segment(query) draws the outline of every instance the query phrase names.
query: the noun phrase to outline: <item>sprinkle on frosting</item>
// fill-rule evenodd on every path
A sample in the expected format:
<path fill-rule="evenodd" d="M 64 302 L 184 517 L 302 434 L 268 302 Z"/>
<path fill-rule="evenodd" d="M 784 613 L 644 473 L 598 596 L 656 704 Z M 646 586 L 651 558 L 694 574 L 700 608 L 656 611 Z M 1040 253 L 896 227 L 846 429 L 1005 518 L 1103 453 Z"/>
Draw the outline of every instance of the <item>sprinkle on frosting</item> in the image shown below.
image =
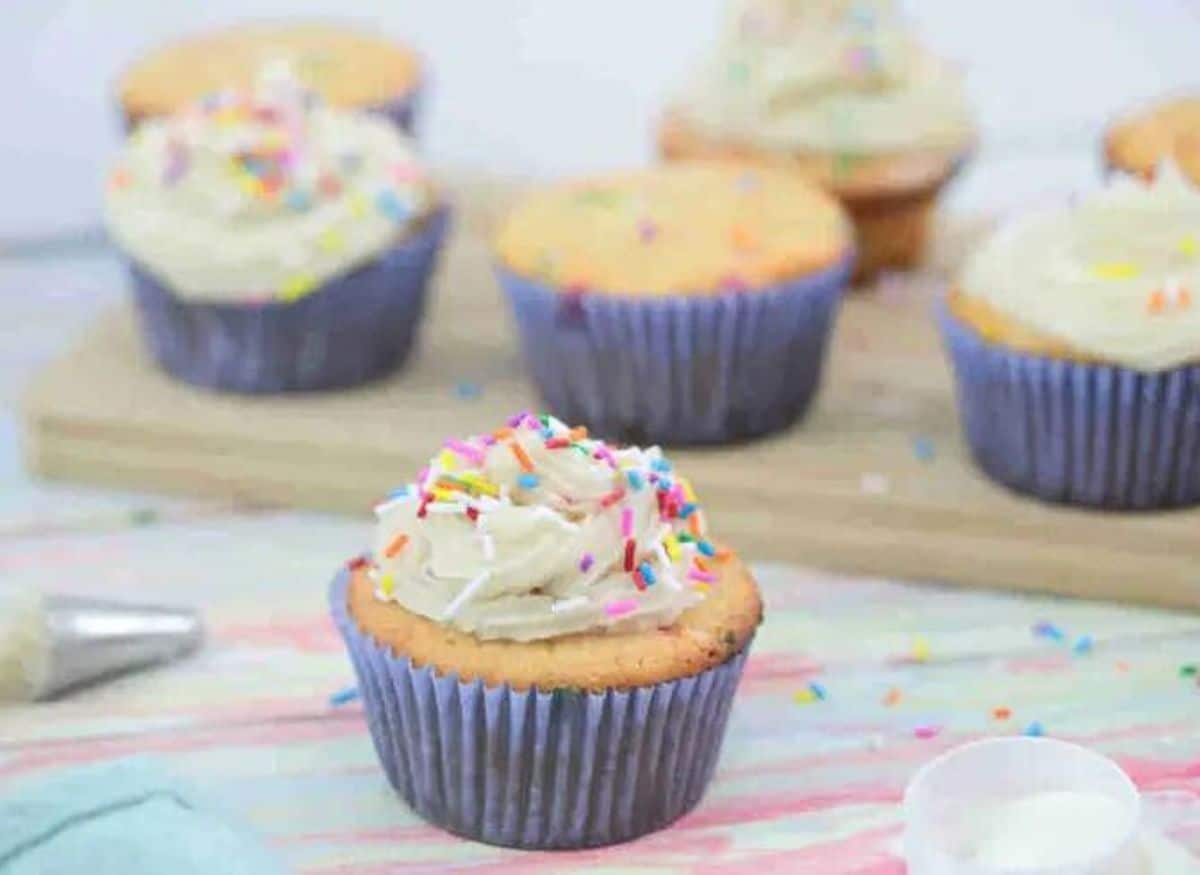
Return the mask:
<path fill-rule="evenodd" d="M 693 486 L 677 474 L 659 448 L 613 447 L 549 416 L 520 413 L 491 434 L 447 442 L 415 482 L 394 491 L 375 508 L 378 518 L 373 570 L 377 598 L 396 601 L 409 610 L 483 638 L 534 640 L 587 631 L 626 630 L 668 626 L 720 579 L 712 563 L 727 559 L 707 538 Z"/>
<path fill-rule="evenodd" d="M 369 114 L 330 109 L 301 87 L 284 65 L 267 65 L 254 89 L 213 93 L 174 116 L 143 123 L 131 137 L 110 180 L 106 198 L 106 220 L 113 237 L 124 250 L 182 296 L 203 299 L 296 299 L 310 293 L 328 280 L 374 258 L 408 232 L 433 206 L 432 188 L 413 162 L 411 144 L 387 121 Z M 397 164 L 409 168 L 401 175 L 393 172 Z"/>

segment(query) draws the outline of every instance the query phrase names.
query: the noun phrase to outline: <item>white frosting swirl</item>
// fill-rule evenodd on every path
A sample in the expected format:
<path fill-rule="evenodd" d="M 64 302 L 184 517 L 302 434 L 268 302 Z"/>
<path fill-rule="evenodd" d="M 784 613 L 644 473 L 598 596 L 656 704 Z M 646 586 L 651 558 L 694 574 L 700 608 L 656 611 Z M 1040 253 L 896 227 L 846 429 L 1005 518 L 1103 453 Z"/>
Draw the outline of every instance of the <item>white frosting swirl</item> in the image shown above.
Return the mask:
<path fill-rule="evenodd" d="M 394 600 L 409 610 L 479 637 L 527 641 L 581 632 L 665 627 L 701 598 L 714 577 L 715 548 L 704 539 L 702 514 L 686 481 L 674 473 L 658 447 L 614 449 L 572 431 L 552 417 L 519 416 L 512 427 L 484 437 L 449 442 L 418 480 L 375 509 L 378 515 L 373 572 L 378 598 Z"/>
<path fill-rule="evenodd" d="M 109 231 L 122 249 L 182 297 L 213 300 L 293 299 L 372 259 L 403 237 L 433 206 L 433 195 L 409 143 L 387 120 L 371 115 L 327 108 L 301 89 L 283 68 L 265 69 L 254 93 L 228 92 L 210 96 L 177 116 L 145 122 L 132 134 L 111 176 L 104 207 Z"/>
<path fill-rule="evenodd" d="M 1121 178 L 1076 206 L 1037 212 L 999 231 L 967 262 L 962 279 L 963 294 L 984 300 L 996 310 L 1033 329 L 1063 341 L 1072 348 L 1100 360 L 1152 373 L 1200 360 L 1200 192 L 1168 165 L 1152 185 Z"/>
<path fill-rule="evenodd" d="M 908 32 L 890 0 L 741 0 L 733 5 L 730 18 L 717 46 L 683 94 L 678 109 L 691 124 L 716 136 L 772 149 L 864 155 L 918 149 L 957 151 L 965 148 L 972 136 L 972 126 L 958 73 L 922 48 Z"/>

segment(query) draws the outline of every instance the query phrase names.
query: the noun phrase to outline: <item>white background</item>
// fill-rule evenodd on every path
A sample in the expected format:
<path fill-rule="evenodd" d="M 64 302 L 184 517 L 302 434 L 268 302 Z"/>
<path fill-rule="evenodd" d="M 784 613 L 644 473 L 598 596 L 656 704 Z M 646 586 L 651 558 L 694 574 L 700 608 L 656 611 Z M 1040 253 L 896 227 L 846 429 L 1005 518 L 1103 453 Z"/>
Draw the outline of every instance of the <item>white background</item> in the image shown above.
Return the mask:
<path fill-rule="evenodd" d="M 138 50 L 185 31 L 251 17 L 294 15 L 344 16 L 415 43 L 429 57 L 436 80 L 425 128 L 426 151 L 437 164 L 491 169 L 501 173 L 548 176 L 646 161 L 651 157 L 651 128 L 662 102 L 718 27 L 722 0 L 208 0 L 6 0 L 0 20 L 0 240 L 72 232 L 95 226 L 101 175 L 118 142 L 110 92 L 115 74 Z M 980 155 L 950 200 L 959 209 L 1008 209 L 1032 198 L 1085 188 L 1097 181 L 1097 136 L 1111 113 L 1143 98 L 1200 84 L 1200 0 L 910 0 L 904 5 L 930 44 L 965 66 L 983 137 Z"/>

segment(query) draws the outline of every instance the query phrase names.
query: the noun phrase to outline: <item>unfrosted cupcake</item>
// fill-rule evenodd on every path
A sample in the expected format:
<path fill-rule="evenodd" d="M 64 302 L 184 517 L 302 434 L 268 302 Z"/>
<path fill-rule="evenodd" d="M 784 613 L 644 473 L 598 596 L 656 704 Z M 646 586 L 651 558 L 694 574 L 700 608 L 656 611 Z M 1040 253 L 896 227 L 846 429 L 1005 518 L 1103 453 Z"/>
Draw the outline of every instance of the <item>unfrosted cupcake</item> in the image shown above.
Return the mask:
<path fill-rule="evenodd" d="M 380 111 L 410 133 L 415 127 L 422 82 L 421 62 L 413 49 L 380 36 L 331 23 L 274 23 L 245 24 L 192 36 L 161 47 L 143 56 L 126 70 L 117 82 L 118 100 L 129 128 L 148 119 L 173 115 L 209 94 L 230 89 L 245 90 L 253 87 L 258 71 L 264 66 L 283 63 L 292 68 L 303 83 L 337 109 Z"/>
<path fill-rule="evenodd" d="M 1000 231 L 972 257 L 940 315 L 954 367 L 966 436 L 977 461 L 988 474 L 1012 488 L 1052 501 L 1115 509 L 1165 508 L 1200 503 L 1200 193 L 1172 171 L 1149 188 L 1125 179 L 1079 205 L 1034 214 Z"/>
<path fill-rule="evenodd" d="M 1147 180 L 1152 179 L 1158 166 L 1165 161 L 1174 160 L 1193 181 L 1200 182 L 1200 96 L 1186 96 L 1160 102 L 1120 118 L 1107 130 L 1104 142 L 1104 160 L 1109 170 L 1137 176 Z"/>
<path fill-rule="evenodd" d="M 574 848 L 617 843 L 663 827 L 696 806 L 707 787 L 718 756 L 731 703 L 763 607 L 754 580 L 735 556 L 708 538 L 704 513 L 689 483 L 656 448 L 612 447 L 547 416 L 520 414 L 493 434 L 448 442 L 416 479 L 379 505 L 374 554 L 352 561 L 331 586 L 332 612 L 353 660 L 377 754 L 392 785 L 420 816 L 450 831 L 489 843 L 534 848 Z"/>
<path fill-rule="evenodd" d="M 172 375 L 203 386 L 245 392 L 272 392 L 340 387 L 364 382 L 399 367 L 411 350 L 422 311 L 426 287 L 447 224 L 446 213 L 407 141 L 390 123 L 373 115 L 326 108 L 277 68 L 266 72 L 253 92 L 227 91 L 204 99 L 173 117 L 146 122 L 131 136 L 110 177 L 105 204 L 108 231 L 129 262 L 144 333 L 155 358 Z"/>
<path fill-rule="evenodd" d="M 936 196 L 973 148 L 973 130 L 958 73 L 925 50 L 912 38 L 890 0 L 802 0 L 735 0 L 720 40 L 667 112 L 658 135 L 661 153 L 671 159 L 730 157 L 782 164 L 825 186 L 847 206 L 858 234 L 858 275 L 867 276 L 882 268 L 902 268 L 917 265 L 924 249 Z"/>
<path fill-rule="evenodd" d="M 782 171 L 711 164 L 680 164 L 560 184 L 534 193 L 517 206 L 502 225 L 496 244 L 499 277 L 511 300 L 528 364 L 542 396 L 555 414 L 587 425 L 601 435 L 636 442 L 694 443 L 726 441 L 763 434 L 790 425 L 806 411 L 818 386 L 828 336 L 852 262 L 851 228 L 843 212 L 831 198 L 796 175 Z"/>

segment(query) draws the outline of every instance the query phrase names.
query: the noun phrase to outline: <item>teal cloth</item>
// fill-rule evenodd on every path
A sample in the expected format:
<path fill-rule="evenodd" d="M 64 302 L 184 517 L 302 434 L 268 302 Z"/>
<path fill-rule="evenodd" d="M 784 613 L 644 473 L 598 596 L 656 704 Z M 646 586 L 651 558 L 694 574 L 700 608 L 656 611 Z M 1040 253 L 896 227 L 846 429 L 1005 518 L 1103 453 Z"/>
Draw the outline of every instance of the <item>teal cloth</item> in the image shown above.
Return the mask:
<path fill-rule="evenodd" d="M 154 760 L 138 758 L 58 772 L 20 788 L 6 787 L 0 802 L 0 872 L 4 875 L 168 875 L 221 873 L 225 875 L 276 875 L 285 871 L 260 840 L 167 773 Z"/>

